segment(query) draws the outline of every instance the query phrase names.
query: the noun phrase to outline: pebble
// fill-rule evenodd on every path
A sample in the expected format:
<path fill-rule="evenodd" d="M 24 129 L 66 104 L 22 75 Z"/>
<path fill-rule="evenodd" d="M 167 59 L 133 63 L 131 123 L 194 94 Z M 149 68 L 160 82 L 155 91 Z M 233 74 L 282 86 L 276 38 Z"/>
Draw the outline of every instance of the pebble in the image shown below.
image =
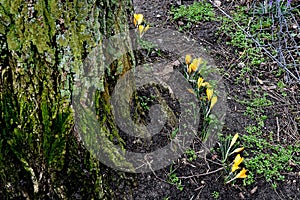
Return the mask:
<path fill-rule="evenodd" d="M 221 5 L 221 1 L 215 0 L 214 2 L 215 6 L 220 7 Z"/>
<path fill-rule="evenodd" d="M 178 25 L 184 25 L 184 22 L 180 21 L 178 21 Z"/>

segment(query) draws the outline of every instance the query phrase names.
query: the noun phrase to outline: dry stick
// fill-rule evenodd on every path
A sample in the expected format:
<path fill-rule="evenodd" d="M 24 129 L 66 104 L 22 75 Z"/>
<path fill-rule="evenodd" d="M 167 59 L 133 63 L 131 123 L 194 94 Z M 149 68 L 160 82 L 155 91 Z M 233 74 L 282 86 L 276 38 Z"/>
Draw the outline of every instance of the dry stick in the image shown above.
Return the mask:
<path fill-rule="evenodd" d="M 185 179 L 195 177 L 197 177 L 209 175 L 215 173 L 224 169 L 224 167 L 220 167 L 222 168 L 219 168 L 216 170 L 201 174 L 191 175 L 192 176 L 187 176 L 177 177 L 180 178 Z"/>
<path fill-rule="evenodd" d="M 280 141 L 279 137 L 280 127 L 278 117 L 276 117 L 277 129 L 277 141 L 279 142 Z"/>
<path fill-rule="evenodd" d="M 267 55 L 275 61 L 276 61 L 279 66 L 281 67 L 287 72 L 295 79 L 300 82 L 300 78 L 298 78 L 288 69 L 276 58 L 268 51 L 265 47 L 261 46 L 259 42 L 253 38 L 253 36 L 251 35 L 242 28 L 237 22 L 233 20 L 233 18 L 229 15 L 222 9 L 216 5 L 215 4 L 215 3 L 210 0 L 208 1 L 213 5 L 220 11 L 228 18 L 241 30 L 245 33 L 247 37 L 251 39 L 255 44 L 263 50 L 264 50 Z"/>

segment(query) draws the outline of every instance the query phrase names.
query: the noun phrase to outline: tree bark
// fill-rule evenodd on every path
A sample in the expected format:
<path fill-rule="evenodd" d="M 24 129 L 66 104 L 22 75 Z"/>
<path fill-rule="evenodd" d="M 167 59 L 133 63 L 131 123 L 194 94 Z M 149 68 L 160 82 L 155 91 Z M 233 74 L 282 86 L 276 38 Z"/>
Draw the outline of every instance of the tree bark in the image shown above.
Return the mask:
<path fill-rule="evenodd" d="M 117 180 L 110 177 L 111 172 L 86 150 L 76 136 L 74 129 L 74 114 L 71 107 L 74 78 L 84 60 L 94 47 L 100 44 L 104 39 L 128 30 L 128 18 L 132 16 L 132 6 L 130 0 L 71 1 L 51 0 L 29 0 L 24 2 L 17 0 L 4 0 L 0 5 L 0 70 L 1 74 L 0 85 L 0 127 L 1 131 L 0 140 L 0 199 L 112 199 L 114 195 L 109 183 Z M 108 136 L 120 138 L 112 122 L 113 118 L 109 104 L 111 94 L 115 83 L 122 74 L 131 69 L 133 61 L 132 52 L 120 57 L 116 62 L 112 63 L 109 70 L 104 73 L 102 90 L 97 92 L 97 112 L 101 126 L 106 128 Z"/>

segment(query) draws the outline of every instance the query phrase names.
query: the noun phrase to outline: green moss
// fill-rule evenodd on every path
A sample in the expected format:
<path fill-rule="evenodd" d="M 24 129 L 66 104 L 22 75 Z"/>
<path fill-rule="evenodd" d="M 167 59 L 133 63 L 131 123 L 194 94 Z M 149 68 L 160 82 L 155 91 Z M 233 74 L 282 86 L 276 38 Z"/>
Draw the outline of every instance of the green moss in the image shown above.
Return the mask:
<path fill-rule="evenodd" d="M 109 199 L 112 193 L 105 179 L 99 173 L 102 169 L 100 164 L 90 152 L 86 151 L 74 136 L 74 114 L 70 106 L 73 89 L 74 74 L 81 72 L 82 61 L 95 46 L 100 43 L 104 36 L 108 37 L 112 34 L 127 30 L 126 6 L 130 5 L 129 1 L 91 2 L 79 1 L 65 2 L 53 0 L 47 1 L 36 1 L 31 5 L 19 0 L 5 1 L 0 5 L 0 100 L 0 125 L 1 129 L 0 140 L 0 185 L 11 185 L 13 189 L 4 188 L 4 195 L 13 198 L 18 198 L 27 194 L 32 199 L 44 199 L 47 194 L 55 195 L 52 198 L 72 198 L 79 191 L 73 191 L 73 188 L 81 188 L 79 194 L 85 199 L 103 199 L 106 194 Z M 105 134 L 120 138 L 115 125 L 111 122 L 102 124 Z M 102 115 L 103 119 L 112 119 L 109 101 L 104 101 L 102 105 L 105 111 Z M 126 60 L 121 60 L 122 74 L 131 67 Z M 112 84 L 102 80 L 97 83 L 98 89 L 103 90 L 104 86 Z M 37 190 L 34 190 L 35 182 L 34 177 L 42 177 Z M 123 158 L 111 158 L 118 164 Z M 112 149 L 106 147 L 107 153 L 113 153 Z M 20 185 L 20 181 L 25 179 L 26 185 Z M 20 170 L 20 174 L 15 173 L 15 168 Z M 75 182 L 80 179 L 80 183 Z M 86 173 L 90 174 L 89 178 Z"/>

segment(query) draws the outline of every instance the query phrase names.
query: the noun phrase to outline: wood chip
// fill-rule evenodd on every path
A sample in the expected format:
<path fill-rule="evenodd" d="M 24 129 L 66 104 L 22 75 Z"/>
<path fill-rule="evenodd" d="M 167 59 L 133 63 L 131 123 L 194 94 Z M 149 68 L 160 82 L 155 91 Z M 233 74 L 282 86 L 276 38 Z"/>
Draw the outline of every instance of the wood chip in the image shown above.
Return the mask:
<path fill-rule="evenodd" d="M 245 197 L 241 191 L 239 194 L 239 195 L 241 199 L 245 199 Z"/>
<path fill-rule="evenodd" d="M 257 191 L 258 187 L 259 186 L 255 186 L 250 192 L 250 194 L 253 194 Z"/>
<path fill-rule="evenodd" d="M 264 82 L 260 79 L 257 77 L 256 78 L 259 83 L 259 84 L 263 85 Z"/>

